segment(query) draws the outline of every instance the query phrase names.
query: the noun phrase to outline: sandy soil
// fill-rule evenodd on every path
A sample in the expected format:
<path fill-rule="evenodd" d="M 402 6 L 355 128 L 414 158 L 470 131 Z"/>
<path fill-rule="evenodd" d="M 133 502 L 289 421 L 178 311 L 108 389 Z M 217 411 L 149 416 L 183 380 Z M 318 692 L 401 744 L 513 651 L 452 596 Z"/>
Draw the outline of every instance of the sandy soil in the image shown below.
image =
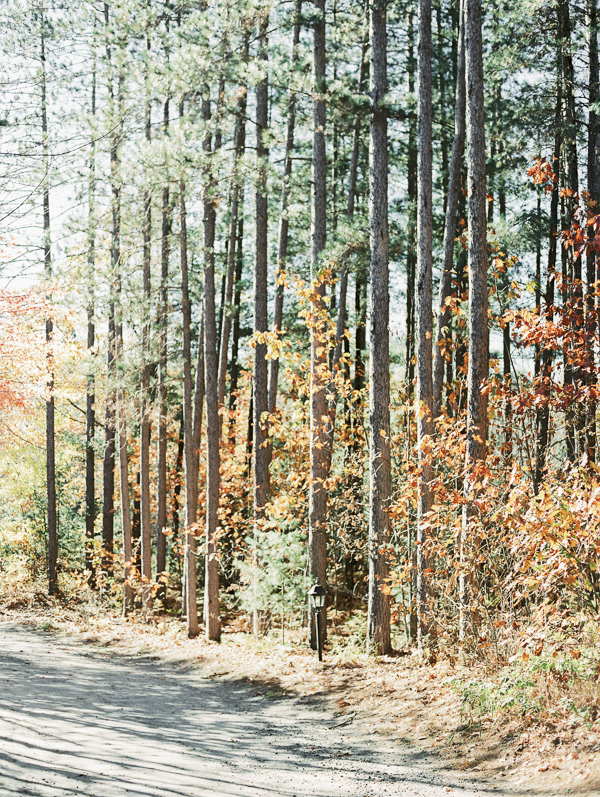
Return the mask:
<path fill-rule="evenodd" d="M 386 795 L 434 797 L 451 794 L 469 797 L 509 793 L 501 786 L 475 786 L 458 773 L 447 770 L 438 756 L 367 734 L 368 728 L 349 712 L 335 717 L 313 693 L 291 695 L 280 689 L 270 691 L 235 680 L 202 677 L 188 660 L 102 649 L 92 638 L 76 640 L 27 629 L 11 622 L 0 624 L 0 675 L 3 685 L 0 700 L 0 794 L 45 797 L 86 794 L 95 797 L 213 795 L 312 797 L 378 797 Z"/>

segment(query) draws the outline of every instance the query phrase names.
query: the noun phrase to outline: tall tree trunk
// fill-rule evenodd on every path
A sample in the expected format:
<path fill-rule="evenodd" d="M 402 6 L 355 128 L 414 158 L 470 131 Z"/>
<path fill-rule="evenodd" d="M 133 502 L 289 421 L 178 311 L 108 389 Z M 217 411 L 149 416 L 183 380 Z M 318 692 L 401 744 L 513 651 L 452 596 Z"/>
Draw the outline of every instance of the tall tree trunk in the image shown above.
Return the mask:
<path fill-rule="evenodd" d="M 107 40 L 106 53 L 108 68 L 108 88 L 110 117 L 113 130 L 110 145 L 111 227 L 110 270 L 110 295 L 108 309 L 107 370 L 107 383 L 104 426 L 105 434 L 103 465 L 102 551 L 102 570 L 107 576 L 113 573 L 115 461 L 116 383 L 116 360 L 115 356 L 116 338 L 115 296 L 117 272 L 120 266 L 121 190 L 120 183 L 120 156 L 119 149 L 121 132 L 121 93 L 120 89 L 115 112 L 114 89 L 113 83 L 114 77 L 111 56 L 109 18 L 109 4 L 104 2 L 104 17 Z M 123 83 L 119 75 L 119 87 Z"/>
<path fill-rule="evenodd" d="M 416 251 L 415 231 L 417 192 L 417 145 L 416 126 L 414 118 L 409 118 L 407 165 L 408 197 L 407 261 L 406 350 L 406 382 L 408 398 L 412 400 L 413 395 L 415 339 L 415 301 Z M 408 13 L 408 61 L 407 65 L 408 81 L 408 91 L 411 98 L 415 93 L 414 23 L 414 12 L 412 4 Z"/>
<path fill-rule="evenodd" d="M 594 107 L 600 96 L 600 78 L 598 53 L 597 14 L 597 0 L 588 0 L 587 8 L 589 64 L 588 87 L 589 116 L 588 123 L 587 180 L 591 199 L 597 203 L 595 212 L 598 212 L 600 201 L 600 117 Z M 587 285 L 586 304 L 587 326 L 591 341 L 595 339 L 598 329 L 595 308 L 595 292 L 597 253 L 592 253 L 587 255 L 586 281 Z M 588 401 L 586 424 L 587 435 L 586 450 L 589 461 L 596 462 L 597 433 L 596 426 L 596 401 L 590 397 Z M 594 346 L 592 342 L 588 345 L 587 360 L 587 382 L 592 387 L 597 386 Z"/>
<path fill-rule="evenodd" d="M 45 324 L 45 337 L 47 350 L 46 403 L 46 490 L 47 512 L 48 554 L 47 568 L 48 580 L 48 595 L 55 595 L 58 589 L 57 575 L 58 543 L 55 450 L 55 421 L 53 327 L 52 319 L 48 317 Z M 48 139 L 46 53 L 46 33 L 44 12 L 39 11 L 40 31 L 41 95 L 41 114 L 44 175 L 42 185 L 44 273 L 48 285 L 51 281 L 53 273 L 51 249 L 50 222 L 49 153 Z"/>
<path fill-rule="evenodd" d="M 140 506 L 138 498 L 137 509 L 137 548 L 133 549 L 134 533 L 130 510 L 130 495 L 128 473 L 128 450 L 127 409 L 123 387 L 116 378 L 117 370 L 116 365 L 123 361 L 123 316 L 121 262 L 121 202 L 119 146 L 123 136 L 123 106 L 124 74 L 122 66 L 119 70 L 116 115 L 118 121 L 113 142 L 114 152 L 111 148 L 111 165 L 112 194 L 111 285 L 112 289 L 113 337 L 113 375 L 114 381 L 112 410 L 113 432 L 112 469 L 113 497 L 114 491 L 115 442 L 118 431 L 119 459 L 119 482 L 124 562 L 124 587 L 123 614 L 125 615 L 134 608 L 134 592 L 131 582 L 134 567 L 141 570 L 140 551 Z M 140 470 L 137 474 L 138 497 L 140 484 Z"/>
<path fill-rule="evenodd" d="M 292 157 L 294 146 L 294 138 L 297 94 L 294 90 L 290 90 L 287 108 L 287 124 L 284 169 L 280 203 L 280 213 L 278 243 L 278 257 L 276 275 L 275 298 L 273 329 L 278 340 L 281 336 L 283 319 L 284 291 L 284 285 L 287 257 L 289 229 L 288 206 L 291 176 L 292 172 Z M 291 81 L 299 59 L 299 46 L 301 27 L 300 17 L 303 0 L 296 0 L 295 4 L 293 34 L 290 73 Z M 279 367 L 279 356 L 271 358 L 270 363 L 268 397 L 268 409 L 271 414 L 276 410 Z"/>
<path fill-rule="evenodd" d="M 432 628 L 432 620 L 428 603 L 431 590 L 426 573 L 431 565 L 431 558 L 427 548 L 429 540 L 429 514 L 433 505 L 431 449 L 433 430 L 432 331 L 433 327 L 432 306 L 432 87 L 431 64 L 431 0 L 419 0 L 418 136 L 419 143 L 418 154 L 417 259 L 418 279 L 418 344 L 417 367 L 417 419 L 418 459 L 420 468 L 417 537 L 417 612 L 419 645 Z"/>
<path fill-rule="evenodd" d="M 88 583 L 94 586 L 95 580 L 94 546 L 96 505 L 95 496 L 95 455 L 94 451 L 95 429 L 95 363 L 92 363 L 86 379 L 86 476 L 85 499 L 85 565 Z M 89 357 L 95 359 L 94 351 L 95 341 L 95 245 L 96 213 L 95 209 L 96 189 L 96 146 L 93 139 L 90 148 L 88 186 L 87 281 L 88 296 L 87 317 L 87 351 Z M 96 96 L 97 74 L 96 49 L 94 44 L 93 51 L 91 109 L 92 121 L 96 116 Z"/>
<path fill-rule="evenodd" d="M 203 150 L 206 162 L 203 193 L 204 231 L 204 340 L 207 448 L 206 473 L 206 529 L 204 616 L 206 639 L 219 641 L 221 632 L 219 601 L 219 576 L 216 545 L 220 488 L 220 456 L 219 447 L 220 439 L 218 396 L 218 365 L 215 290 L 215 267 L 214 247 L 216 216 L 212 154 L 212 138 L 209 132 L 203 142 Z M 209 89 L 205 86 L 202 104 L 202 116 L 208 130 L 211 117 Z"/>
<path fill-rule="evenodd" d="M 198 626 L 196 588 L 196 542 L 194 527 L 196 520 L 198 485 L 198 471 L 194 461 L 194 450 L 192 404 L 191 328 L 191 305 L 189 293 L 189 285 L 187 247 L 187 220 L 185 179 L 182 172 L 179 182 L 179 211 L 180 229 L 179 234 L 181 278 L 183 364 L 183 411 L 185 479 L 186 492 L 185 499 L 186 509 L 184 563 L 184 579 L 185 589 L 184 600 L 186 611 L 188 637 L 193 638 L 198 635 Z M 180 119 L 184 116 L 184 105 L 181 99 L 179 111 Z"/>
<path fill-rule="evenodd" d="M 481 0 L 466 0 L 465 42 L 466 60 L 467 106 L 468 231 L 469 279 L 469 336 L 465 498 L 461 536 L 460 615 L 460 632 L 462 642 L 466 640 L 468 620 L 476 628 L 478 621 L 478 614 L 474 606 L 474 576 L 467 552 L 475 553 L 478 547 L 478 534 L 473 527 L 477 516 L 475 501 L 478 478 L 477 467 L 485 460 L 487 432 L 487 396 L 482 389 L 488 376 L 488 355 L 487 228 L 485 154 L 484 101 Z"/>
<path fill-rule="evenodd" d="M 325 313 L 325 284 L 321 277 L 320 256 L 326 244 L 327 220 L 327 204 L 326 200 L 327 172 L 325 139 L 326 113 L 325 99 L 326 57 L 325 0 L 313 0 L 315 11 L 313 26 L 313 111 L 312 199 L 311 238 L 312 245 L 311 276 L 314 292 L 313 300 L 314 306 L 311 328 L 311 396 L 310 437 L 310 469 L 308 562 L 309 580 L 327 588 L 327 545 L 326 541 L 327 495 L 326 477 L 327 457 L 327 424 L 328 410 L 326 390 L 329 381 L 327 377 L 327 351 L 322 318 Z M 309 605 L 309 638 L 311 649 L 317 649 L 317 629 L 315 611 Z M 326 607 L 321 614 L 322 642 L 326 637 Z"/>
<path fill-rule="evenodd" d="M 454 250 L 457 227 L 458 204 L 460 192 L 465 136 L 465 69 L 463 12 L 460 13 L 455 113 L 455 133 L 452 148 L 447 196 L 446 214 L 444 233 L 442 266 L 439 289 L 436 343 L 434 348 L 433 379 L 433 415 L 434 421 L 441 413 L 444 374 L 444 365 L 446 361 L 446 344 L 452 312 L 446 302 L 451 293 Z"/>
<path fill-rule="evenodd" d="M 146 185 L 144 193 L 142 230 L 143 238 L 143 257 L 142 354 L 141 414 L 140 419 L 140 508 L 141 516 L 142 604 L 145 612 L 152 608 L 151 535 L 150 476 L 150 384 L 151 366 L 150 362 L 151 312 L 151 216 L 152 198 L 150 185 Z M 151 103 L 149 91 L 149 68 L 151 44 L 148 28 L 146 34 L 146 52 L 145 79 L 146 87 L 145 110 L 145 137 L 148 146 L 151 139 Z M 150 177 L 146 173 L 146 181 Z"/>
<path fill-rule="evenodd" d="M 370 91 L 373 110 L 370 127 L 370 261 L 371 291 L 370 314 L 370 511 L 369 534 L 369 589 L 367 635 L 367 649 L 380 656 L 391 653 L 389 566 L 391 479 L 389 338 L 388 207 L 387 117 L 383 102 L 387 92 L 387 41 L 385 0 L 372 0 L 370 15 L 370 48 L 371 52 Z"/>
<path fill-rule="evenodd" d="M 157 503 L 156 570 L 157 577 L 166 572 L 166 540 L 165 532 L 167 524 L 167 431 L 168 391 L 168 308 L 170 241 L 172 222 L 172 213 L 169 183 L 167 175 L 162 194 L 161 268 L 161 274 L 158 316 L 159 340 L 158 398 Z M 167 96 L 163 111 L 163 131 L 166 144 L 168 141 L 169 115 L 169 99 Z"/>
<path fill-rule="evenodd" d="M 267 347 L 264 336 L 268 329 L 267 283 L 268 277 L 268 223 L 267 172 L 268 150 L 266 146 L 266 137 L 268 125 L 268 12 L 262 11 L 258 31 L 261 78 L 256 87 L 256 151 L 257 173 L 255 200 L 255 257 L 254 280 L 254 332 L 255 336 L 253 362 L 254 428 L 253 463 L 254 487 L 254 535 L 253 550 L 255 590 L 257 585 L 260 554 L 261 527 L 270 493 L 268 434 L 265 417 L 268 410 L 268 376 Z M 253 608 L 254 634 L 259 634 L 259 611 L 256 600 Z"/>

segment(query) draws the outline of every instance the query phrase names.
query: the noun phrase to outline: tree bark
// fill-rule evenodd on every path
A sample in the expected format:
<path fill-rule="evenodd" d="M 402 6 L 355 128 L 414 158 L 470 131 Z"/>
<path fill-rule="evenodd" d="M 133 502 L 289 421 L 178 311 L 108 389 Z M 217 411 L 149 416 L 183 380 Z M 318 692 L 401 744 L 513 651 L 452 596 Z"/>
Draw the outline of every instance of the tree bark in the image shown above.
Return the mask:
<path fill-rule="evenodd" d="M 196 588 L 196 548 L 195 527 L 197 506 L 198 472 L 194 462 L 194 451 L 192 401 L 191 332 L 191 306 L 189 292 L 188 261 L 187 254 L 187 215 L 184 177 L 182 172 L 179 183 L 179 206 L 180 228 L 179 234 L 180 252 L 182 319 L 183 367 L 183 407 L 186 519 L 185 524 L 184 579 L 185 588 L 184 601 L 187 608 L 186 613 L 188 638 L 195 638 L 198 634 L 198 626 Z M 184 115 L 183 99 L 179 110 L 180 120 Z"/>
<path fill-rule="evenodd" d="M 263 10 L 258 32 L 261 78 L 256 87 L 256 160 L 257 172 L 255 202 L 255 257 L 254 280 L 254 349 L 253 364 L 254 424 L 253 466 L 254 486 L 254 534 L 253 549 L 255 589 L 259 578 L 261 529 L 270 492 L 268 433 L 266 414 L 268 410 L 268 375 L 267 346 L 264 336 L 268 329 L 267 281 L 268 277 L 268 221 L 267 172 L 268 150 L 265 142 L 268 125 L 268 13 Z M 259 609 L 255 601 L 253 613 L 254 635 L 259 633 Z"/>
<path fill-rule="evenodd" d="M 56 486 L 55 441 L 54 363 L 53 342 L 53 321 L 49 316 L 45 323 L 46 356 L 47 364 L 46 389 L 46 486 L 48 553 L 47 565 L 48 583 L 48 595 L 56 595 L 58 588 L 57 572 L 58 552 L 58 532 Z M 41 116 L 44 174 L 42 186 L 44 275 L 48 285 L 51 281 L 53 274 L 51 249 L 50 222 L 49 152 L 48 137 L 47 101 L 46 42 L 45 19 L 43 11 L 39 11 L 40 31 L 41 97 Z"/>
<path fill-rule="evenodd" d="M 151 290 L 151 215 L 152 199 L 150 187 L 147 185 L 144 192 L 142 232 L 143 238 L 143 264 L 142 268 L 143 290 L 142 321 L 142 371 L 140 427 L 140 492 L 142 605 L 145 612 L 152 608 L 151 568 L 151 518 L 150 495 L 150 376 L 151 366 L 150 362 L 151 308 L 152 295 Z M 146 53 L 145 76 L 146 89 L 145 108 L 145 137 L 148 145 L 151 139 L 151 102 L 149 92 L 149 65 L 151 46 L 149 31 L 146 29 Z"/>
<path fill-rule="evenodd" d="M 93 361 L 86 377 L 86 461 L 85 514 L 85 566 L 88 584 L 95 586 L 94 546 L 96 505 L 95 496 L 95 454 L 94 450 L 95 432 L 95 365 Z M 95 246 L 96 212 L 95 208 L 96 190 L 96 146 L 94 140 L 90 146 L 88 188 L 87 277 L 88 302 L 87 311 L 87 356 L 95 360 L 94 348 L 95 344 Z M 91 116 L 95 121 L 96 113 L 96 97 L 97 71 L 96 50 L 94 45 L 92 53 L 93 61 L 92 71 Z"/>
<path fill-rule="evenodd" d="M 157 468 L 157 520 L 156 543 L 156 569 L 157 577 L 166 572 L 166 540 L 165 532 L 167 525 L 167 424 L 168 400 L 168 352 L 169 270 L 172 218 L 172 211 L 168 175 L 162 191 L 161 269 L 161 274 L 158 315 L 159 343 L 158 393 Z M 168 141 L 169 116 L 169 98 L 164 102 L 163 123 L 163 131 L 166 141 Z"/>
<path fill-rule="evenodd" d="M 407 244 L 406 335 L 406 351 L 405 355 L 406 365 L 405 375 L 408 399 L 412 401 L 414 390 L 414 377 L 415 329 L 415 291 L 416 259 L 415 254 L 416 246 L 415 233 L 417 190 L 417 154 L 416 127 L 413 115 L 409 119 L 407 164 L 408 200 Z M 409 96 L 414 96 L 415 90 L 414 26 L 414 17 L 412 3 L 408 18 L 408 60 L 407 67 Z"/>
<path fill-rule="evenodd" d="M 431 449 L 431 439 L 434 431 L 433 416 L 432 345 L 433 318 L 432 313 L 432 86 L 431 63 L 431 0 L 419 0 L 419 15 L 418 120 L 418 186 L 417 225 L 418 314 L 417 397 L 417 421 L 418 459 L 420 471 L 419 484 L 417 539 L 417 627 L 419 646 L 432 630 L 432 620 L 429 603 L 431 591 L 427 575 L 432 563 L 427 547 L 430 535 L 430 521 L 429 514 L 433 505 Z"/>
<path fill-rule="evenodd" d="M 327 487 L 325 481 L 327 474 L 327 440 L 328 408 L 326 390 L 329 381 L 327 373 L 327 346 L 324 334 L 325 296 L 326 292 L 325 285 L 321 277 L 320 256 L 326 244 L 327 222 L 327 204 L 326 200 L 327 170 L 325 141 L 326 109 L 324 96 L 326 75 L 326 47 L 325 0 L 314 0 L 315 16 L 313 24 L 313 128 L 311 238 L 312 249 L 311 262 L 311 278 L 314 288 L 311 327 L 311 405 L 310 428 L 310 468 L 308 566 L 310 583 L 318 583 L 326 589 L 327 583 L 327 554 L 326 531 L 327 507 Z M 317 637 L 316 614 L 309 605 L 309 642 L 312 649 L 317 649 Z M 323 643 L 326 637 L 326 606 L 321 612 L 321 633 Z"/>
<path fill-rule="evenodd" d="M 206 161 L 203 192 L 204 262 L 204 341 L 207 447 L 206 476 L 206 526 L 204 616 L 206 639 L 220 641 L 221 628 L 219 605 L 219 577 L 216 544 L 220 487 L 220 439 L 218 393 L 218 365 L 216 320 L 214 243 L 216 217 L 213 167 L 211 162 L 212 150 L 212 138 L 209 132 L 203 142 L 203 150 Z M 210 95 L 206 86 L 202 102 L 202 117 L 207 126 L 211 119 Z"/>
<path fill-rule="evenodd" d="M 369 404 L 370 414 L 370 502 L 369 525 L 369 586 L 367 636 L 367 650 L 377 655 L 388 655 L 391 651 L 389 564 L 391 480 L 389 343 L 388 201 L 387 122 L 387 111 L 384 105 L 387 91 L 387 56 L 386 1 L 372 0 L 370 14 L 370 50 L 371 54 L 370 87 L 372 110 L 370 129 L 370 263 L 371 289 L 370 314 Z"/>
<path fill-rule="evenodd" d="M 589 116 L 588 123 L 587 179 L 590 198 L 596 203 L 594 213 L 600 211 L 600 166 L 599 162 L 600 148 L 600 117 L 593 107 L 600 97 L 600 76 L 598 52 L 597 15 L 597 0 L 588 0 L 587 16 L 589 43 L 588 41 L 589 59 L 588 88 Z M 587 327 L 590 339 L 594 340 L 597 333 L 597 323 L 595 307 L 595 296 L 597 253 L 592 253 L 587 255 L 586 282 L 586 305 Z M 586 424 L 586 451 L 589 461 L 596 462 L 597 431 L 596 426 L 596 401 L 590 397 L 588 401 Z M 588 346 L 586 367 L 587 373 L 587 382 L 590 387 L 597 387 L 598 380 L 595 365 L 595 354 L 592 342 Z"/>
<path fill-rule="evenodd" d="M 467 119 L 468 219 L 469 293 L 469 339 L 467 415 L 465 500 L 461 538 L 460 615 L 460 634 L 462 643 L 466 640 L 469 618 L 475 631 L 478 624 L 478 614 L 474 604 L 474 584 L 473 559 L 479 547 L 479 535 L 473 527 L 477 512 L 474 500 L 477 493 L 478 467 L 485 459 L 487 431 L 487 395 L 482 389 L 488 376 L 488 356 L 487 229 L 487 213 L 485 159 L 484 101 L 481 0 L 466 0 L 465 48 L 466 52 Z"/>
<path fill-rule="evenodd" d="M 116 407 L 116 363 L 115 359 L 116 331 L 115 305 L 116 277 L 120 264 L 121 205 L 120 166 L 120 157 L 121 121 L 120 117 L 122 76 L 119 74 L 119 86 L 116 113 L 114 100 L 113 71 L 111 56 L 108 3 L 104 3 L 105 30 L 107 37 L 106 54 L 108 66 L 108 88 L 110 117 L 113 128 L 110 147 L 111 223 L 110 276 L 110 295 L 108 311 L 107 368 L 107 383 L 105 413 L 105 438 L 103 462 L 102 552 L 102 570 L 105 575 L 113 575 L 114 518 Z"/>

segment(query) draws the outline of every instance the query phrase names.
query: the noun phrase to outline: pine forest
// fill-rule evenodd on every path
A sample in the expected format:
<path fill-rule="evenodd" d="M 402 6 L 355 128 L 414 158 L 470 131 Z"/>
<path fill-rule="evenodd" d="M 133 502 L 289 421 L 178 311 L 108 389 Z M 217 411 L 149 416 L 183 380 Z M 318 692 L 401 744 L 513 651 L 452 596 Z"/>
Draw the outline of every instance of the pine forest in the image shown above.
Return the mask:
<path fill-rule="evenodd" d="M 441 661 L 504 676 L 505 706 L 596 721 L 600 664 L 600 454 L 597 450 L 600 359 L 600 80 L 597 0 L 215 0 L 7 0 L 0 9 L 0 581 L 3 606 L 90 604 L 141 625 L 174 619 L 180 636 L 217 642 L 234 626 L 253 639 L 289 640 L 326 656 L 348 645 L 371 658 L 400 655 L 431 668 Z M 469 712 L 489 711 L 481 681 L 461 696 Z"/>

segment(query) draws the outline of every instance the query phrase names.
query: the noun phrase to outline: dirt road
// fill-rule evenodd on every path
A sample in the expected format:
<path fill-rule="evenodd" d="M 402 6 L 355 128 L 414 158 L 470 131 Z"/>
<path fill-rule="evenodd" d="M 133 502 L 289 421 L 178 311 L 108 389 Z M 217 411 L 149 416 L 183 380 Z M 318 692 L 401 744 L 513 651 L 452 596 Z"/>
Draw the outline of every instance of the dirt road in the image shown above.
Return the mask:
<path fill-rule="evenodd" d="M 146 657 L 116 657 L 14 626 L 0 623 L 0 795 L 123 797 L 127 795 L 171 797 L 221 795 L 285 797 L 381 797 L 385 796 L 440 797 L 450 794 L 462 797 L 480 797 L 502 793 L 491 786 L 488 792 L 469 786 L 459 777 L 442 769 L 439 762 L 408 748 L 396 747 L 376 737 L 366 738 L 352 725 L 335 727 L 337 720 L 294 699 L 272 699 L 241 684 L 214 681 Z"/>

